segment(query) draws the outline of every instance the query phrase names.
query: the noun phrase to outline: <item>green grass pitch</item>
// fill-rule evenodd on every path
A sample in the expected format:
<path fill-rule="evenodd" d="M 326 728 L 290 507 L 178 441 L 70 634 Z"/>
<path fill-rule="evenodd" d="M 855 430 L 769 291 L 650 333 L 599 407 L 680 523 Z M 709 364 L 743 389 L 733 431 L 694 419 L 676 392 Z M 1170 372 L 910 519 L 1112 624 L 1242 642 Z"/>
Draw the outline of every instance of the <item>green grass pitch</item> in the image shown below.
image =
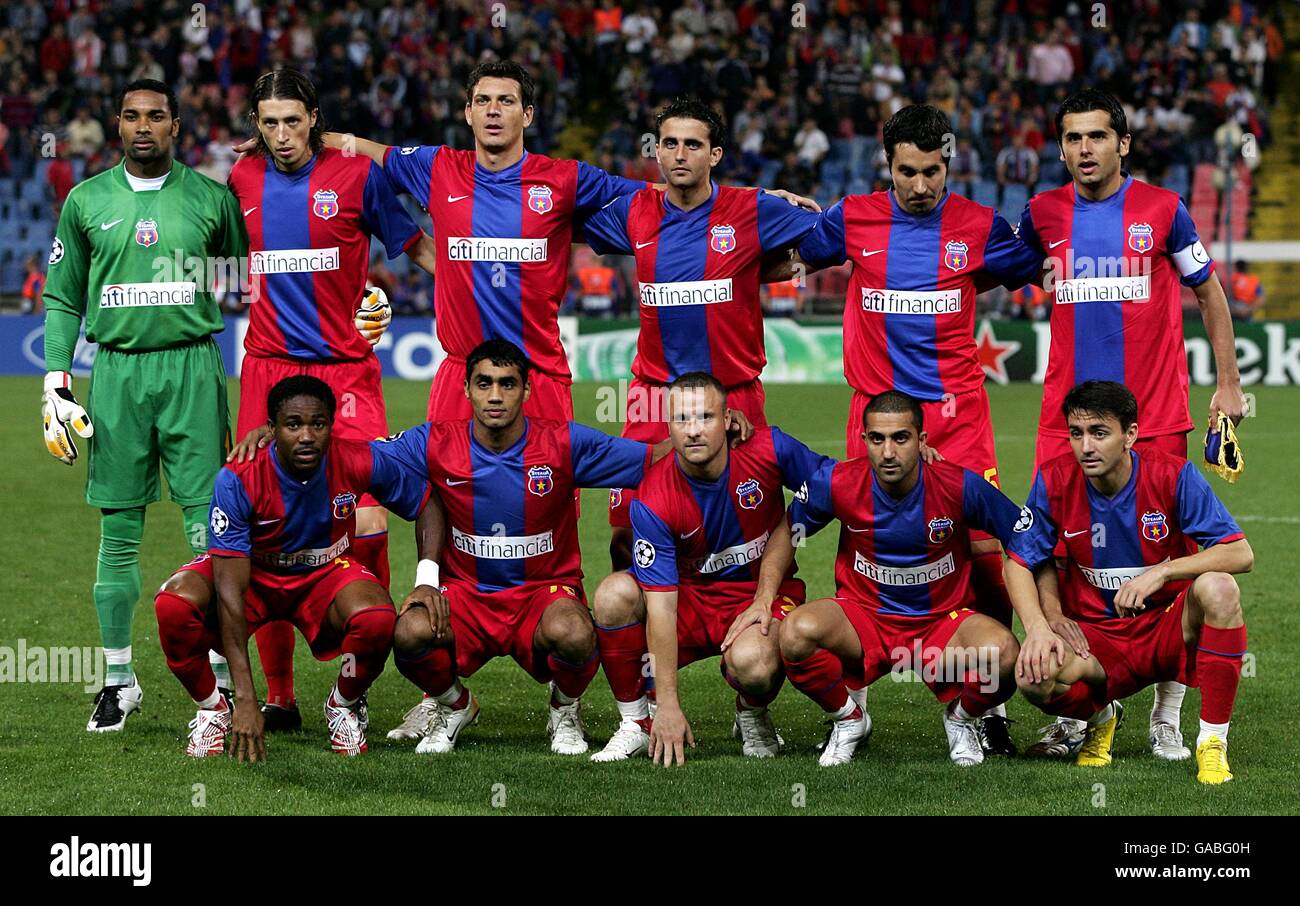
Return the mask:
<path fill-rule="evenodd" d="M 371 753 L 350 761 L 329 753 L 320 707 L 337 666 L 314 662 L 299 643 L 296 685 L 307 724 L 303 733 L 269 738 L 269 763 L 257 766 L 183 757 L 184 737 L 194 707 L 164 665 L 149 593 L 188 557 L 177 508 L 168 501 L 150 508 L 142 559 L 144 589 L 135 620 L 135 663 L 147 697 L 122 734 L 92 735 L 84 731 L 92 697 L 74 684 L 0 684 L 0 813 L 52 814 L 466 814 L 647 814 L 1243 814 L 1296 812 L 1300 628 L 1296 532 L 1300 529 L 1300 484 L 1295 475 L 1300 389 L 1253 388 L 1257 413 L 1241 429 L 1248 470 L 1237 486 L 1210 481 L 1248 534 L 1256 553 L 1256 571 L 1241 580 L 1254 662 L 1241 686 L 1231 740 L 1235 782 L 1216 789 L 1197 785 L 1192 765 L 1156 762 L 1148 753 L 1145 729 L 1151 691 L 1134 696 L 1111 768 L 1087 771 L 1068 764 L 996 759 L 966 771 L 949 764 L 938 705 L 922 684 L 880 681 L 870 691 L 875 737 L 847 768 L 820 770 L 813 748 L 824 732 L 818 708 L 787 685 L 772 708 L 789 749 L 775 761 L 745 760 L 729 734 L 733 699 L 712 660 L 684 670 L 683 704 L 699 741 L 685 768 L 665 770 L 644 762 L 602 765 L 550 754 L 545 735 L 546 693 L 508 660 L 493 661 L 470 681 L 483 706 L 482 718 L 449 757 L 425 757 L 383 738 L 418 694 L 390 665 L 371 693 Z M 0 378 L 6 405 L 0 413 L 0 496 L 3 500 L 0 646 L 98 645 L 91 595 L 98 531 L 97 514 L 83 502 L 84 463 L 68 470 L 42 450 L 38 421 L 39 379 Z M 846 387 L 771 386 L 767 407 L 771 421 L 827 454 L 842 456 Z M 1041 387 L 990 385 L 1004 490 L 1022 500 L 1028 488 Z M 581 535 L 590 592 L 608 568 L 603 492 L 585 494 Z M 798 558 L 812 597 L 831 592 L 835 529 L 814 538 Z M 428 385 L 393 380 L 385 386 L 393 429 L 421 420 Z M 586 722 L 597 746 L 615 729 L 616 713 L 608 686 L 598 673 L 585 702 Z M 390 539 L 395 597 L 402 598 L 415 568 L 410 526 L 394 519 Z M 1018 697 L 1008 705 L 1018 743 L 1026 747 L 1045 718 Z M 595 385 L 577 385 L 573 391 L 579 418 L 592 423 L 598 398 Z M 1192 689 L 1184 706 L 1183 731 L 1194 736 L 1200 695 Z M 1202 421 L 1209 391 L 1193 389 L 1193 411 Z"/>

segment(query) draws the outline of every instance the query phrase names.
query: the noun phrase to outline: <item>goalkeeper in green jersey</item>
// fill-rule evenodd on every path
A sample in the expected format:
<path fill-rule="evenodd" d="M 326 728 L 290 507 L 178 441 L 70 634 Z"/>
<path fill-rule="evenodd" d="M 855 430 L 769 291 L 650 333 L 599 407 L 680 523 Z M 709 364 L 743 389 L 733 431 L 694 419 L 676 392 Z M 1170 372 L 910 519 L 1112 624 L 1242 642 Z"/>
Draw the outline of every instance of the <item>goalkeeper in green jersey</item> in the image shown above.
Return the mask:
<path fill-rule="evenodd" d="M 141 588 L 139 553 L 147 504 L 160 499 L 159 463 L 165 473 L 172 498 L 183 510 L 185 537 L 196 555 L 207 550 L 207 516 L 215 475 L 223 465 L 228 429 L 227 387 L 222 358 L 212 336 L 224 326 L 217 301 L 211 291 L 216 260 L 241 262 L 248 244 L 236 198 L 224 187 L 172 159 L 172 146 L 180 129 L 176 99 L 165 84 L 139 79 L 126 85 L 119 102 L 119 131 L 124 149 L 124 162 L 74 187 L 63 207 L 49 259 L 45 335 L 46 374 L 43 398 L 44 439 L 52 455 L 71 466 L 78 457 L 77 436 L 88 445 L 86 501 L 102 511 L 94 597 L 108 670 L 86 729 L 97 732 L 120 730 L 143 696 L 131 662 L 132 619 Z M 99 344 L 90 380 L 89 415 L 72 393 L 71 364 L 83 317 L 88 340 Z M 221 679 L 225 660 L 212 654 Z"/>

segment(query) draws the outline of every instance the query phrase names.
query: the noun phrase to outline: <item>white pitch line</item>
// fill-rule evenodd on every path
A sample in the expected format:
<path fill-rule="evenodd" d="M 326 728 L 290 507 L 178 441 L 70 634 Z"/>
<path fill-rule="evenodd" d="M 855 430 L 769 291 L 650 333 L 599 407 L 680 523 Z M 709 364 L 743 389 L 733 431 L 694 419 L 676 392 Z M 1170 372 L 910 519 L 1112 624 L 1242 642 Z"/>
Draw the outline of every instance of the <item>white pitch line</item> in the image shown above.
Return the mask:
<path fill-rule="evenodd" d="M 1254 522 L 1288 524 L 1300 524 L 1300 517 L 1294 516 L 1275 516 L 1253 515 L 1244 515 L 1235 517 L 1238 522 Z"/>

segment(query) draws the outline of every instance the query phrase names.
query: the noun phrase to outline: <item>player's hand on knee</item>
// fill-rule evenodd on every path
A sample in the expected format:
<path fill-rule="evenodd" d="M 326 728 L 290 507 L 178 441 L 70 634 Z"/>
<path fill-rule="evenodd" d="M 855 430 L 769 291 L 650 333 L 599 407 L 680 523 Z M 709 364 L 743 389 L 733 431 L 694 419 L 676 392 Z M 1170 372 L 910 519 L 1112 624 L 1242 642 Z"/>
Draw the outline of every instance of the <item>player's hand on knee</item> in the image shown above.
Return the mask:
<path fill-rule="evenodd" d="M 758 625 L 762 634 L 768 635 L 772 618 L 771 613 L 771 601 L 761 599 L 756 597 L 753 603 L 734 619 L 721 645 L 721 649 L 724 653 L 748 627 Z"/>
<path fill-rule="evenodd" d="M 742 411 L 735 409 L 728 409 L 727 434 L 730 446 L 735 447 L 748 440 L 753 433 L 753 425 Z"/>
<path fill-rule="evenodd" d="M 231 742 L 229 757 L 242 764 L 246 757 L 249 762 L 266 761 L 266 757 L 263 715 L 255 703 L 241 705 L 237 702 L 235 707 L 230 734 Z"/>
<path fill-rule="evenodd" d="M 372 347 L 376 345 L 391 324 L 392 316 L 392 308 L 384 291 L 376 286 L 371 286 L 367 289 L 355 314 L 354 325 L 358 331 Z"/>
<path fill-rule="evenodd" d="M 241 463 L 253 460 L 259 450 L 269 445 L 273 437 L 273 430 L 267 425 L 261 425 L 248 432 L 230 452 L 226 458 L 226 462 L 237 461 Z"/>
<path fill-rule="evenodd" d="M 1089 657 L 1089 644 L 1086 636 L 1076 622 L 1063 616 L 1053 620 L 1049 620 L 1049 628 L 1069 645 L 1076 655 L 1085 659 Z"/>
<path fill-rule="evenodd" d="M 1065 641 L 1048 627 L 1044 626 L 1027 632 L 1025 640 L 1020 647 L 1016 668 L 1017 678 L 1026 678 L 1035 684 L 1040 683 L 1049 676 L 1052 669 L 1052 659 L 1055 655 L 1055 664 L 1059 666 L 1064 660 L 1066 652 Z"/>
<path fill-rule="evenodd" d="M 651 727 L 650 754 L 652 762 L 665 766 L 684 765 L 686 748 L 696 746 L 691 728 L 679 706 L 672 706 L 661 704 L 657 711 Z"/>
<path fill-rule="evenodd" d="M 71 391 L 71 375 L 66 372 L 48 372 L 45 378 L 42 405 L 44 440 L 51 455 L 70 466 L 78 458 L 78 450 L 73 437 L 73 432 L 84 438 L 90 438 L 95 431 L 86 411 L 76 400 Z"/>
<path fill-rule="evenodd" d="M 450 633 L 450 610 L 449 603 L 441 590 L 427 585 L 420 585 L 413 589 L 402 604 L 399 616 L 413 606 L 421 606 L 427 615 L 428 625 L 433 639 L 440 640 Z"/>

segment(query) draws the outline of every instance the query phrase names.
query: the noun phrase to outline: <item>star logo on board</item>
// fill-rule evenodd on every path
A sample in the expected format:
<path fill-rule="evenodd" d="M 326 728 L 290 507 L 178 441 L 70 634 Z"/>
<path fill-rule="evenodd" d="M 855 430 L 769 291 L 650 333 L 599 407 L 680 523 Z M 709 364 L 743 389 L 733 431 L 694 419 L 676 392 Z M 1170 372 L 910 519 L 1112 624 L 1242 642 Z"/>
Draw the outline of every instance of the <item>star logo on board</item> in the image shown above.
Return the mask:
<path fill-rule="evenodd" d="M 1018 352 L 1022 344 L 1016 340 L 1000 341 L 996 338 L 991 321 L 986 320 L 981 323 L 976 335 L 976 349 L 979 362 L 986 375 L 997 383 L 1004 385 L 1009 384 L 1009 377 L 1005 363 L 1006 359 Z"/>

